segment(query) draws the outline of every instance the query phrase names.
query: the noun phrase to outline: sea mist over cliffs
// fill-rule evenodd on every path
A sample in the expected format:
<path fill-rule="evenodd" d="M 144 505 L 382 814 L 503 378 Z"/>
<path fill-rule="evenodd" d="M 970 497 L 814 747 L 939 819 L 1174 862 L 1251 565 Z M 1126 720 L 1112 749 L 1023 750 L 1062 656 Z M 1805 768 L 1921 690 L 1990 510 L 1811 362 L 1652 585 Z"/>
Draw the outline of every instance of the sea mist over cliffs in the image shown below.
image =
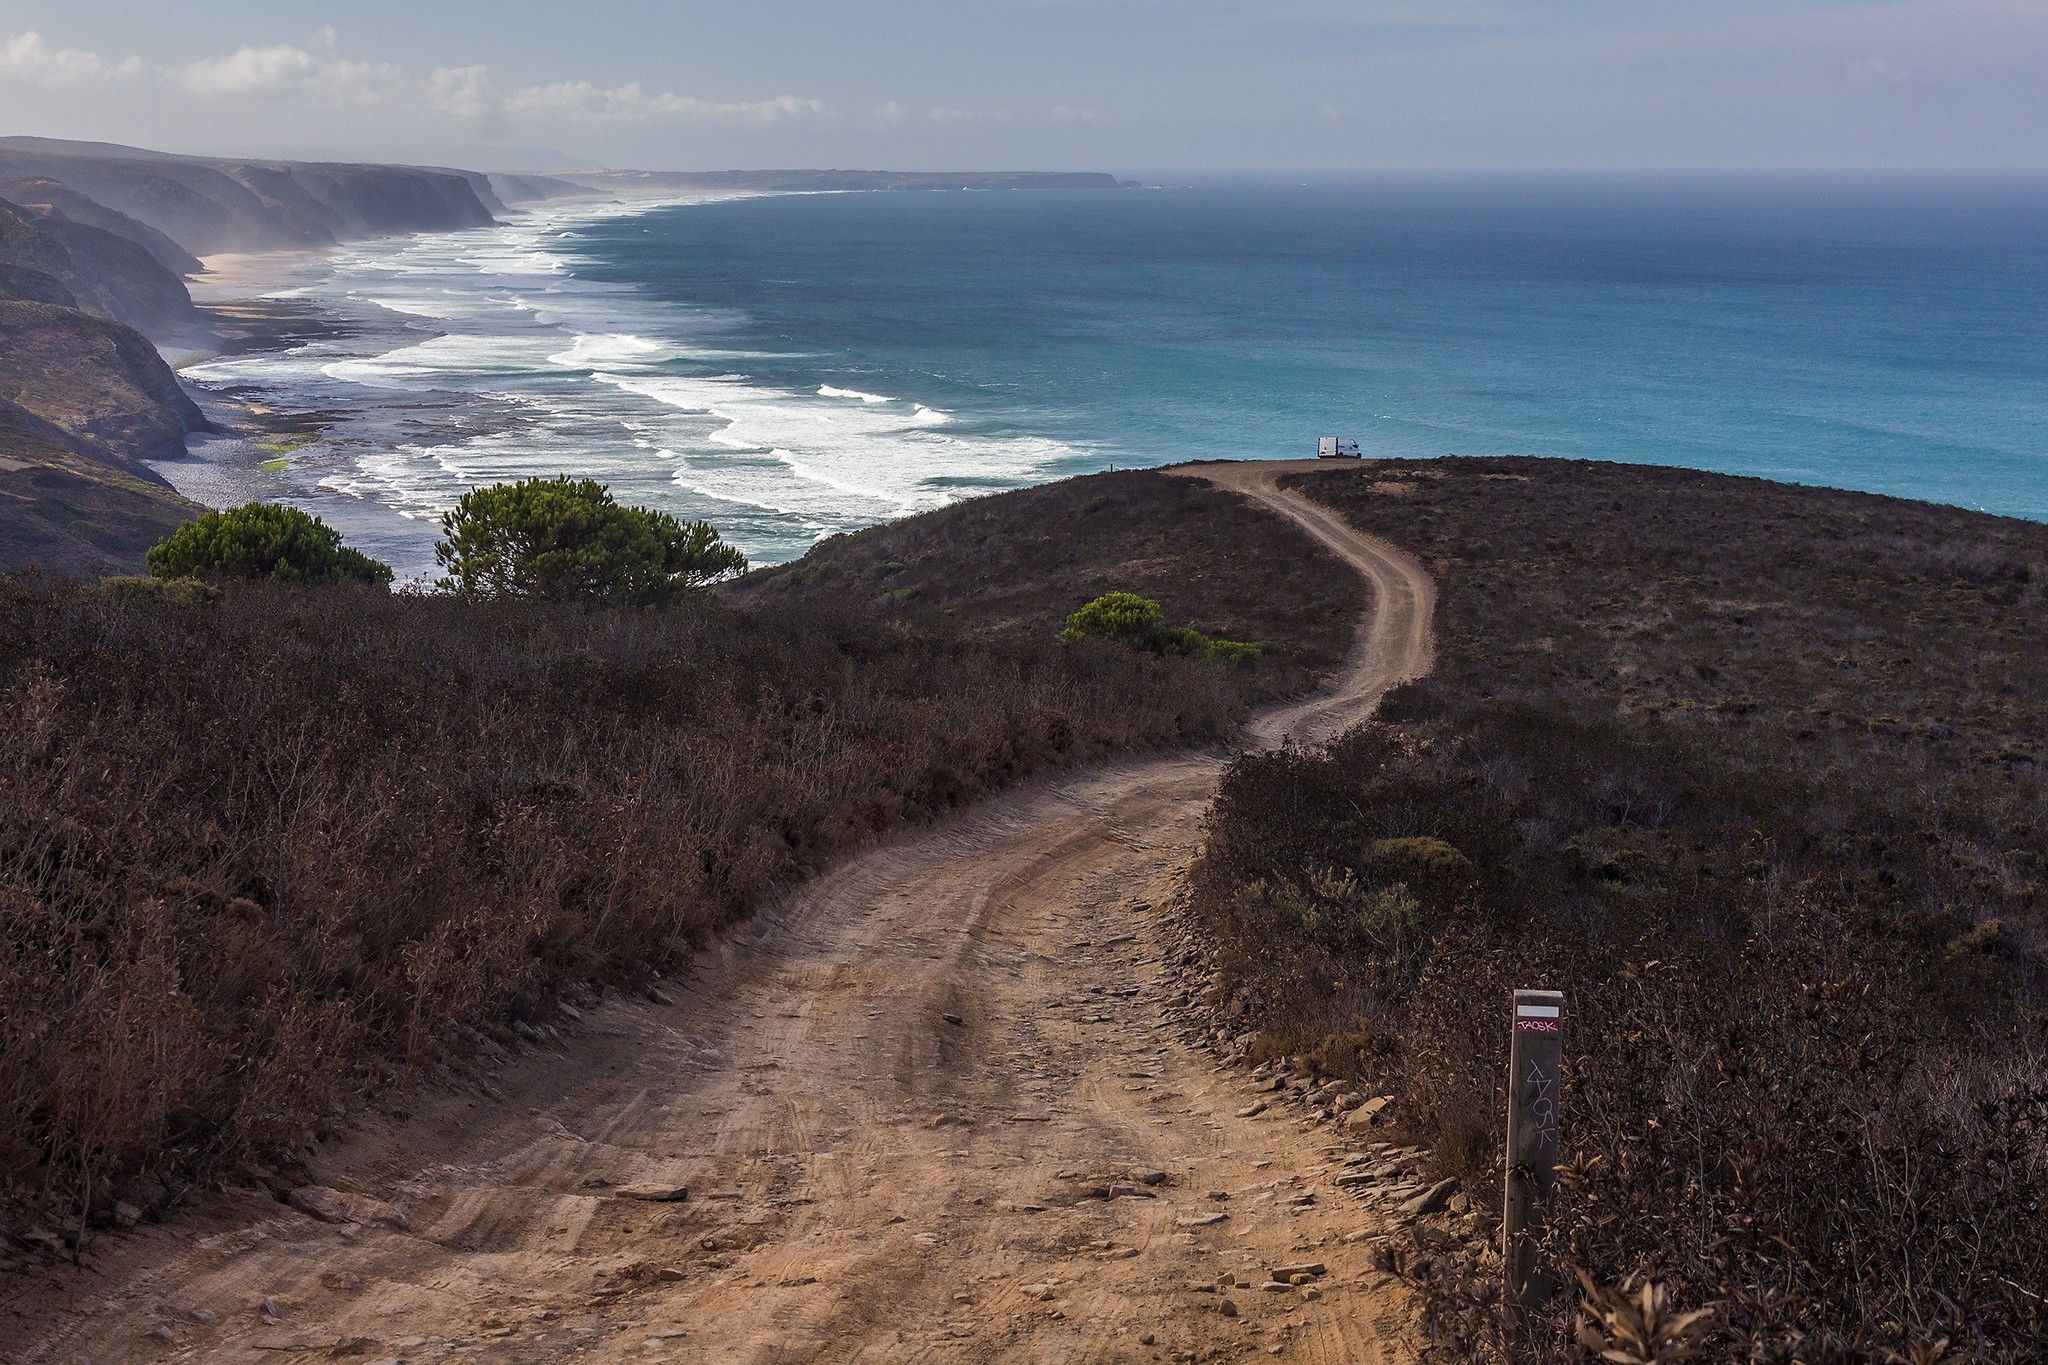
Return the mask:
<path fill-rule="evenodd" d="M 1531 453 L 1656 462 L 1910 495 L 2025 516 L 2048 517 L 2048 188 L 2037 179 L 1636 177 L 1220 181 L 1156 190 L 775 195 L 671 204 L 545 206 L 499 227 L 351 245 L 289 282 L 290 291 L 339 317 L 349 335 L 188 369 L 189 381 L 328 415 L 325 438 L 266 467 L 169 469 L 174 481 L 299 502 L 348 527 L 351 537 L 414 574 L 429 569 L 434 515 L 473 483 L 558 471 L 601 478 L 632 499 L 715 520 L 757 559 L 794 557 L 816 538 L 960 497 L 1112 465 L 1306 454 L 1320 432 L 1354 433 L 1370 455 Z"/>

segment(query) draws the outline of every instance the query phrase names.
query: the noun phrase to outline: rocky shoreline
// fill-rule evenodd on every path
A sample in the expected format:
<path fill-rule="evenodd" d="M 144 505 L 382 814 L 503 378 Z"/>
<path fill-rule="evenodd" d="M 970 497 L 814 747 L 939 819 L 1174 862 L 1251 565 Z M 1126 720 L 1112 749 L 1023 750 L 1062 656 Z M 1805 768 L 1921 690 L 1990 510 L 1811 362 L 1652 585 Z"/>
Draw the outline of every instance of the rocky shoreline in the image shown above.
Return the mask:
<path fill-rule="evenodd" d="M 490 223 L 505 208 L 483 176 L 392 167 L 230 163 L 39 139 L 0 139 L 0 494 L 0 572 L 31 568 L 75 576 L 141 571 L 143 551 L 199 509 L 154 466 L 187 455 L 189 437 L 266 432 L 279 422 L 302 428 L 305 421 L 215 403 L 210 414 L 181 386 L 168 358 L 293 345 L 326 322 L 252 305 L 201 309 L 186 282 L 205 254 L 233 247 L 324 249 L 348 237 L 399 231 L 443 230 Z"/>

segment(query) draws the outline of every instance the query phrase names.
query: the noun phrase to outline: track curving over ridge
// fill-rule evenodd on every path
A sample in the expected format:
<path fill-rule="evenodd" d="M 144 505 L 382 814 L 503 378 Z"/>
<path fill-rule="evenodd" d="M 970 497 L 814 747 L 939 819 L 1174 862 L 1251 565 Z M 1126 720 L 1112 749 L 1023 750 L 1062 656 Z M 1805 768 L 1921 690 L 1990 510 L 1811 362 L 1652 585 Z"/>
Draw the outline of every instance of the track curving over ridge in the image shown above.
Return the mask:
<path fill-rule="evenodd" d="M 1337 1139 L 1280 1108 L 1250 1117 L 1246 1081 L 1184 1041 L 1160 955 L 1173 930 L 1161 907 L 1200 843 L 1202 819 L 1227 753 L 1142 758 L 1032 783 L 939 825 L 909 832 L 820 877 L 711 947 L 671 1004 L 612 1000 L 560 1043 L 519 1057 L 496 1079 L 497 1095 L 423 1094 L 407 1122 L 375 1124 L 314 1159 L 323 1182 L 402 1205 L 410 1228 L 322 1224 L 264 1198 L 226 1199 L 111 1246 L 98 1275 L 17 1307 L 13 1337 L 26 1361 L 272 1361 L 296 1351 L 412 1361 L 1139 1361 L 1281 1348 L 1289 1360 L 1406 1363 L 1418 1355 L 1412 1301 L 1347 1235 L 1371 1229 L 1373 1217 L 1329 1185 Z M 1293 519 L 1359 571 L 1370 590 L 1357 648 L 1326 691 L 1256 718 L 1252 743 L 1321 739 L 1367 716 L 1388 688 L 1429 668 L 1433 584 L 1417 562 L 1278 482 L 1315 462 L 1183 466 Z M 1303 1259 L 1327 1263 L 1321 1298 L 1236 1290 L 1234 1318 L 1188 1286 Z M 1150 1197 L 1090 1198 L 1089 1188 L 1163 1172 Z M 643 1183 L 689 1188 L 684 1202 L 646 1203 L 614 1192 Z"/>

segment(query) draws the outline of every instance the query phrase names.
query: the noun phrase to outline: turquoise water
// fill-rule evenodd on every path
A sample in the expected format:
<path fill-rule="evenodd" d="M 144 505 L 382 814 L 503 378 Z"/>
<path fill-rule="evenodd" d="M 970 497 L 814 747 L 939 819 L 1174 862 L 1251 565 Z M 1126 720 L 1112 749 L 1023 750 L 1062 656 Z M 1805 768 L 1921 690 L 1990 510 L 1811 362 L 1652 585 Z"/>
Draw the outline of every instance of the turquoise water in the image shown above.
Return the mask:
<path fill-rule="evenodd" d="M 422 564 L 434 514 L 471 483 L 535 472 L 592 473 L 635 499 L 714 519 L 760 559 L 789 558 L 818 536 L 964 496 L 1108 466 L 1311 454 L 1318 434 L 1355 434 L 1368 455 L 1538 454 L 1666 463 L 1911 496 L 2048 519 L 2048 179 L 1835 178 L 1243 180 L 1120 192 L 811 195 L 545 210 L 495 230 L 356 246 L 297 291 L 357 316 L 362 334 L 292 354 L 225 361 L 196 372 L 201 383 L 252 388 L 341 414 L 327 444 L 283 476 L 282 494 L 335 510 L 404 565 Z"/>

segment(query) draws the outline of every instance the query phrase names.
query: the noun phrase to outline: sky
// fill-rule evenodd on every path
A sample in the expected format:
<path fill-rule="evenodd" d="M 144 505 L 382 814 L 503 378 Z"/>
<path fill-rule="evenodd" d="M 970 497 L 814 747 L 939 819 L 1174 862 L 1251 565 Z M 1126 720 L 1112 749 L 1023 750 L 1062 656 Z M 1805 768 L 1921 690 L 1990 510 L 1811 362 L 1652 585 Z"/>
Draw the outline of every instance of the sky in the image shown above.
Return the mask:
<path fill-rule="evenodd" d="M 0 9 L 0 133 L 108 140 L 180 151 L 440 162 L 490 169 L 811 167 L 1107 170 L 1119 173 L 1413 169 L 2044 168 L 2048 154 L 2048 0 L 896 0 L 491 0 L 181 0 L 8 0 Z"/>

